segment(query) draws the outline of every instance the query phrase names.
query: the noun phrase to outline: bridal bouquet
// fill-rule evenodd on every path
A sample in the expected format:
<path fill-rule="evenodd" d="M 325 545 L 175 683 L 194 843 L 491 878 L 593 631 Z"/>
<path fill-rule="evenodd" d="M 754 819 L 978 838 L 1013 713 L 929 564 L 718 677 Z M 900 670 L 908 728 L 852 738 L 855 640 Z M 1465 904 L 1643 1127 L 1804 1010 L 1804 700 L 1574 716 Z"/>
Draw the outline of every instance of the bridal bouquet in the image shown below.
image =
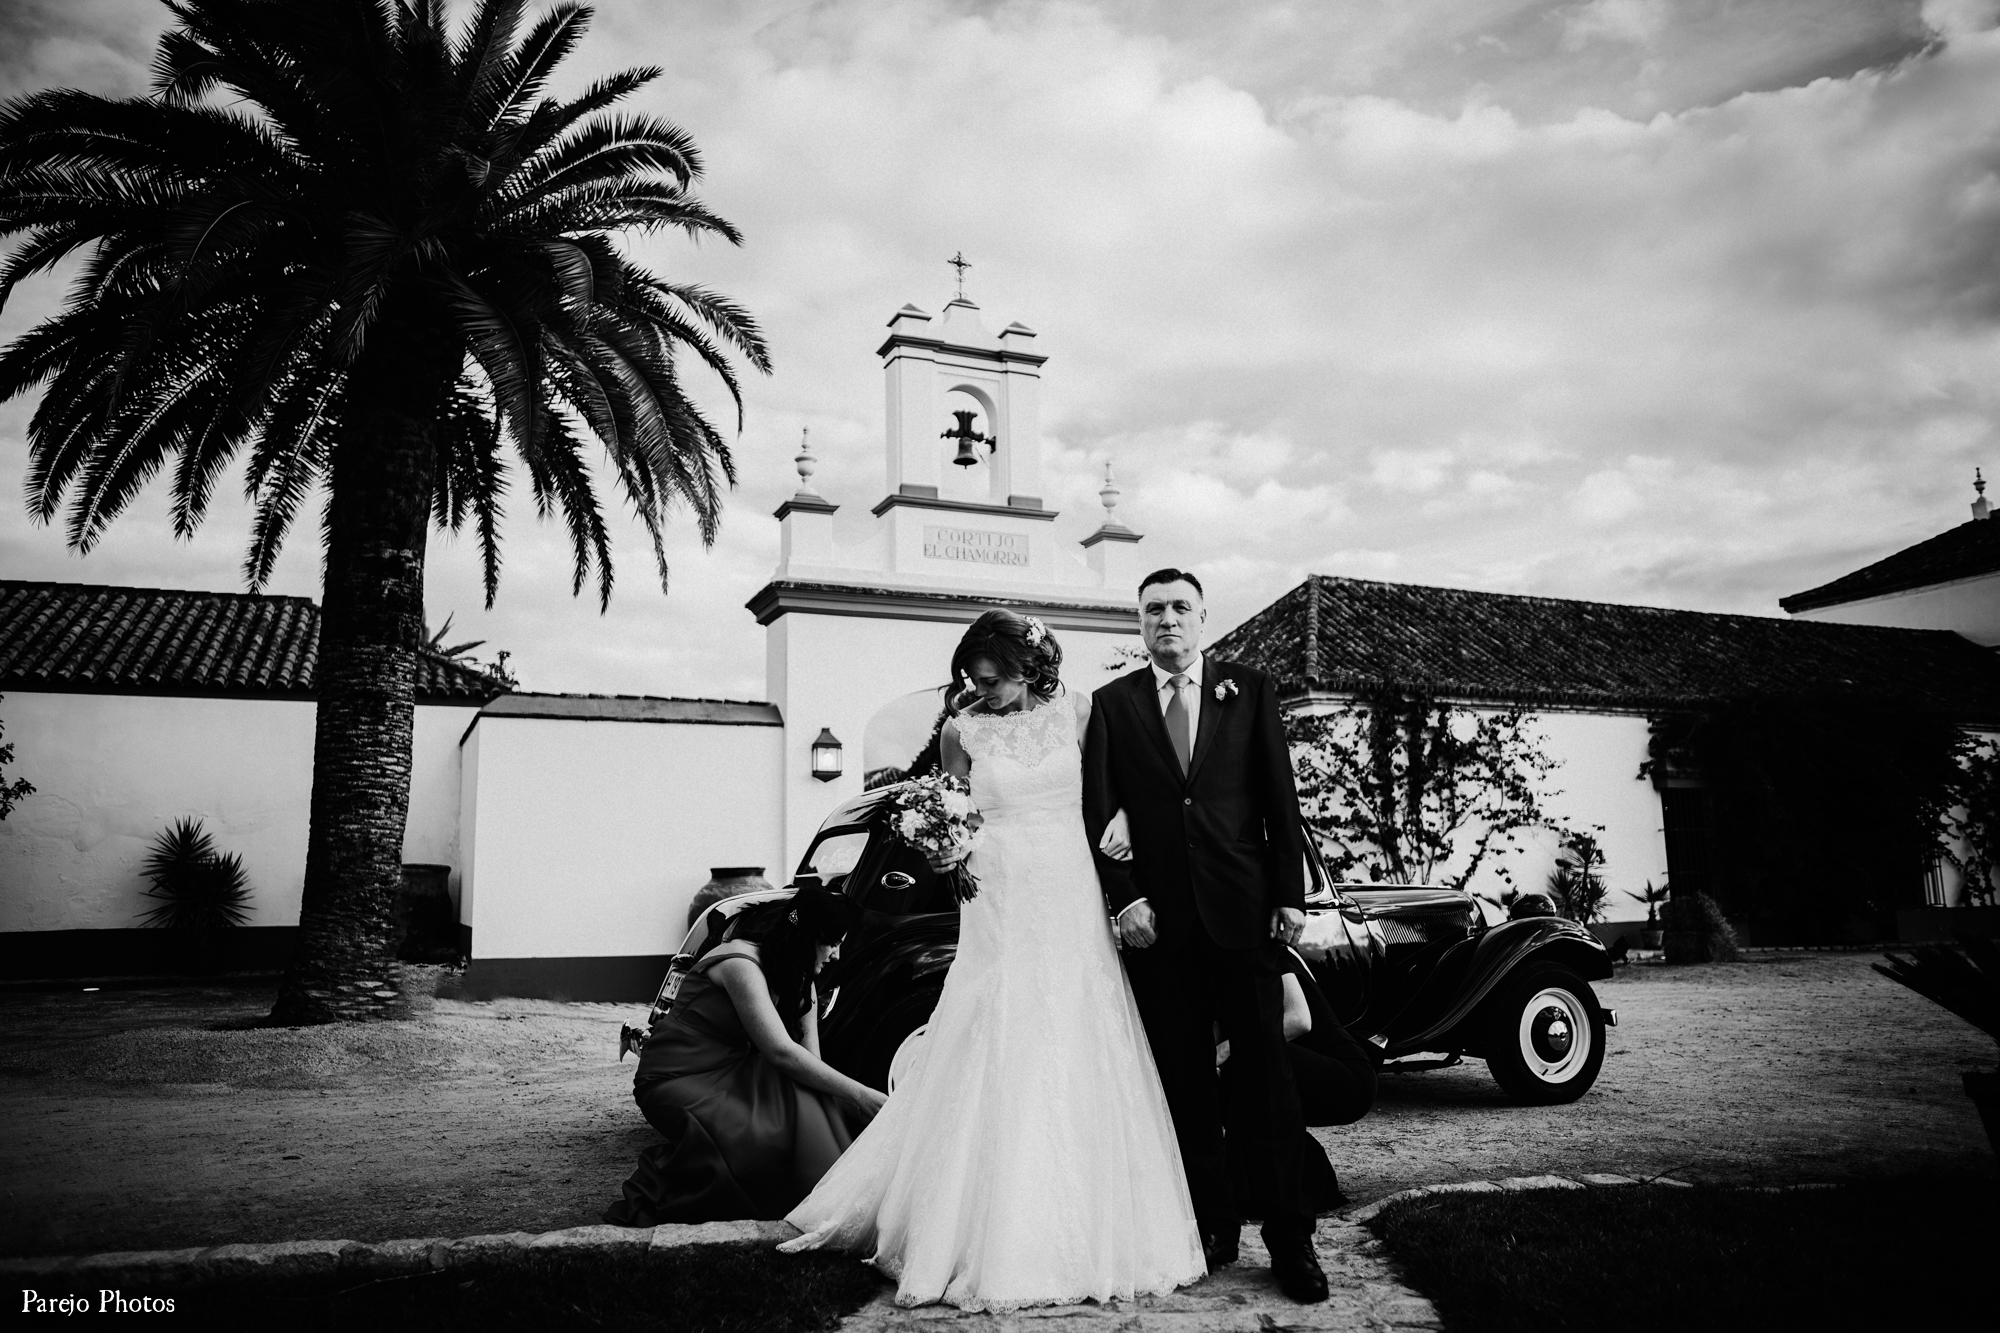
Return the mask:
<path fill-rule="evenodd" d="M 964 857 L 976 847 L 981 837 L 967 782 L 949 773 L 937 772 L 902 784 L 891 799 L 891 828 L 903 842 L 930 857 L 955 857 L 957 862 L 941 874 L 958 902 L 965 903 L 977 895 L 977 880 L 964 864 Z"/>

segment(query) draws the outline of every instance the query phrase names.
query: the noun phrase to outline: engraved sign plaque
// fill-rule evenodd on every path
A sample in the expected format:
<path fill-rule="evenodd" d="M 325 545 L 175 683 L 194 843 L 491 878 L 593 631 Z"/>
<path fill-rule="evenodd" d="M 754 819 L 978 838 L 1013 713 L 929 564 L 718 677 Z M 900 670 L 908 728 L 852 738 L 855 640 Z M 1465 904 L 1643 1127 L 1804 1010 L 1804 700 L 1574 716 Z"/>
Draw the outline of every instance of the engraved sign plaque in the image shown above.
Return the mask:
<path fill-rule="evenodd" d="M 923 554 L 926 558 L 966 563 L 1026 568 L 1030 562 L 1027 536 L 1016 534 L 954 526 L 926 525 L 923 532 Z"/>

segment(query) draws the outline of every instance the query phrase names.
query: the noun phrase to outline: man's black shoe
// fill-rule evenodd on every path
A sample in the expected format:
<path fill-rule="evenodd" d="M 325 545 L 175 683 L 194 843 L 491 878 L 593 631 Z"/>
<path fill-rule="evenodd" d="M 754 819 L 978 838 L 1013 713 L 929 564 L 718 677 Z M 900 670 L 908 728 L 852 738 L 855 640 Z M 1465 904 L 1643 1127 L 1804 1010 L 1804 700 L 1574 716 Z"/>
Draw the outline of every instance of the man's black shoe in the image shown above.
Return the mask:
<path fill-rule="evenodd" d="M 1309 1239 L 1302 1238 L 1269 1245 L 1272 1270 L 1284 1294 L 1295 1302 L 1306 1304 L 1322 1302 L 1328 1299 L 1329 1291 L 1328 1284 Z"/>
<path fill-rule="evenodd" d="M 1205 1261 L 1210 1274 L 1237 1261 L 1239 1254 L 1239 1233 L 1236 1229 L 1225 1232 L 1213 1234 L 1204 1233 L 1201 1238 Z"/>

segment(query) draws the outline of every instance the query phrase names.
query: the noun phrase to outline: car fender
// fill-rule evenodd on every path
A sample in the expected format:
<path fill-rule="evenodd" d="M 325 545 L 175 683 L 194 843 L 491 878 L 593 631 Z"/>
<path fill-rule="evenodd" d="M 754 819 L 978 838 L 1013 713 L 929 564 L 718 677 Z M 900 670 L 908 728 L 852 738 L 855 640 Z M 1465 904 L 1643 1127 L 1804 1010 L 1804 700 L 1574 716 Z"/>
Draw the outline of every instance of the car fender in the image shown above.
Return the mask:
<path fill-rule="evenodd" d="M 1473 960 L 1456 1000 L 1426 1028 L 1397 1044 L 1412 1049 L 1442 1049 L 1436 1039 L 1446 1034 L 1461 1034 L 1496 988 L 1525 964 L 1542 961 L 1561 962 L 1588 982 L 1612 977 L 1613 966 L 1605 946 L 1586 927 L 1559 917 L 1529 917 L 1505 922 L 1486 931 L 1478 940 Z M 1462 1039 L 1447 1043 L 1459 1047 L 1467 1045 Z"/>
<path fill-rule="evenodd" d="M 829 980 L 835 981 L 820 1028 L 823 1041 L 831 1048 L 841 1046 L 851 1034 L 858 1036 L 893 1003 L 924 985 L 939 986 L 956 953 L 959 922 L 955 914 L 937 914 L 905 919 L 861 943 L 861 949 L 850 957 L 843 942 L 843 955 Z"/>

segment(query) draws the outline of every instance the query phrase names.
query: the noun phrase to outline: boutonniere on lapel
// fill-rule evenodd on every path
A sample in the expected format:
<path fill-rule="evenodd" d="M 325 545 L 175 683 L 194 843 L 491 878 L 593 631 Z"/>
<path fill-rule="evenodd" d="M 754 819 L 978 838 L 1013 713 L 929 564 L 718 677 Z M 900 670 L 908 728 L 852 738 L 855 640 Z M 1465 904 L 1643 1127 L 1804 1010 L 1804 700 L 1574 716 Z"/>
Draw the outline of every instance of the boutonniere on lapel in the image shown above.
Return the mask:
<path fill-rule="evenodd" d="M 1219 703 L 1238 694 L 1238 686 L 1234 680 L 1225 678 L 1214 687 L 1214 696 Z"/>

